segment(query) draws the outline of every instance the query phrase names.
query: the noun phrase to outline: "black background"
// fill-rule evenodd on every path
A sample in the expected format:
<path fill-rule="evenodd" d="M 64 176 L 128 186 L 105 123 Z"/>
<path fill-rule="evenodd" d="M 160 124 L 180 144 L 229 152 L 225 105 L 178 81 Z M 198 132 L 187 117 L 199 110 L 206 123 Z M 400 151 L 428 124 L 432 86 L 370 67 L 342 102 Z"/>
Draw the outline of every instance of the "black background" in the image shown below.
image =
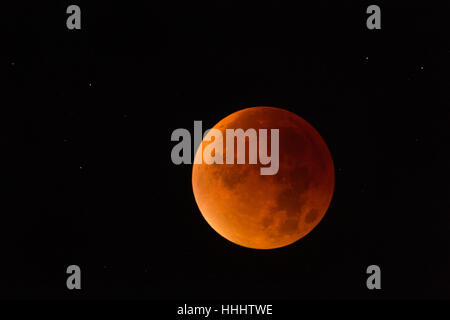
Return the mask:
<path fill-rule="evenodd" d="M 449 175 L 449 82 L 448 6 L 426 3 L 363 3 L 356 1 L 317 1 L 289 6 L 274 1 L 268 4 L 213 1 L 207 3 L 97 3 L 77 1 L 82 11 L 82 29 L 70 31 L 66 27 L 68 1 L 53 1 L 49 3 L 20 3 L 4 7 L 4 39 L 0 127 L 1 167 L 0 238 L 2 275 L 0 293 L 3 298 L 165 298 L 188 299 L 284 298 L 288 299 L 343 298 L 450 298 Z M 207 129 L 227 115 L 242 108 L 260 105 L 278 106 L 293 111 L 312 124 L 322 134 L 332 153 L 336 171 L 336 187 L 332 203 L 324 219 L 309 235 L 294 244 L 277 250 L 250 250 L 228 242 L 209 227 L 196 206 L 191 187 L 191 167 L 172 165 L 170 133 L 179 127 L 193 130 L 193 120 L 201 120 Z M 382 269 L 382 291 L 369 291 L 366 287 L 366 268 L 375 263 Z M 66 290 L 66 268 L 75 263 L 82 269 L 82 291 Z M 367 5 L 378 4 L 382 10 L 382 30 L 366 29 Z"/>

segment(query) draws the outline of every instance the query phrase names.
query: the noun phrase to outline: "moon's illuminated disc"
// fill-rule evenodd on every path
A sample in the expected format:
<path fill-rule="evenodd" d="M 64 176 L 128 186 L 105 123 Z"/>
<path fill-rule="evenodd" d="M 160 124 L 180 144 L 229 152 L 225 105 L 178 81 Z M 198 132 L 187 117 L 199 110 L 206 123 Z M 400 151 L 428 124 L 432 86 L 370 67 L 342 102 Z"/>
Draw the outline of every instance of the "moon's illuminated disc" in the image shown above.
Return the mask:
<path fill-rule="evenodd" d="M 258 249 L 270 249 L 286 246 L 305 236 L 319 223 L 325 214 L 331 201 L 334 189 L 334 166 L 330 152 L 324 140 L 312 126 L 299 116 L 283 109 L 271 107 L 254 107 L 241 110 L 228 116 L 213 127 L 222 131 L 224 151 L 224 163 L 226 158 L 226 129 L 264 129 L 268 129 L 268 136 L 270 137 L 269 129 L 279 129 L 279 172 L 274 175 L 260 175 L 260 168 L 270 166 L 259 164 L 248 164 L 248 142 L 246 148 L 246 164 L 218 164 L 193 164 L 192 182 L 195 199 L 203 216 L 211 227 L 223 237 L 236 244 L 246 247 Z M 202 152 L 211 141 L 211 132 L 205 136 L 201 148 L 197 149 L 196 158 L 200 157 Z"/>

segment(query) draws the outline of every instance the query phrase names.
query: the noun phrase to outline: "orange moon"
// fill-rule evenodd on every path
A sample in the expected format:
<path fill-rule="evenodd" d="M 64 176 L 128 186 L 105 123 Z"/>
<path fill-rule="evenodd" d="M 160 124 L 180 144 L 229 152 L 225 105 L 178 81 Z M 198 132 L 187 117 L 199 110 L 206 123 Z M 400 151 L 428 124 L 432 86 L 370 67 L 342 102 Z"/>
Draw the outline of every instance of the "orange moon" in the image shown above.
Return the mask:
<path fill-rule="evenodd" d="M 253 107 L 238 111 L 224 118 L 213 127 L 222 131 L 225 146 L 225 129 L 232 129 L 267 129 L 270 138 L 270 129 L 279 129 L 279 169 L 276 175 L 260 175 L 260 168 L 270 166 L 258 164 L 248 164 L 248 142 L 246 146 L 246 164 L 218 164 L 194 163 L 192 173 L 192 182 L 194 197 L 203 216 L 210 226 L 223 237 L 234 243 L 245 247 L 257 249 L 272 249 L 286 246 L 295 242 L 311 232 L 323 218 L 330 204 L 334 190 L 334 166 L 330 152 L 325 142 L 316 129 L 298 115 L 283 109 L 272 107 Z M 212 141 L 208 133 L 196 153 L 196 157 L 201 157 L 205 146 Z M 226 151 L 224 146 L 223 155 L 225 160 Z"/>

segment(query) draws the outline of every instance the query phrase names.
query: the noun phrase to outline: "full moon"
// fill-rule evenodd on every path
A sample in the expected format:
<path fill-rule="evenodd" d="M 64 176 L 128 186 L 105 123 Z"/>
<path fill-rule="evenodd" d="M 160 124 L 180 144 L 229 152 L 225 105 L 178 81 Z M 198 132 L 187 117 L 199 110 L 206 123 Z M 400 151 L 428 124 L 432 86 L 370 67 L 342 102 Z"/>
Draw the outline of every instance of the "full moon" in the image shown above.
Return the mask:
<path fill-rule="evenodd" d="M 330 204 L 334 189 L 334 166 L 330 152 L 325 142 L 316 129 L 298 115 L 284 109 L 272 107 L 251 107 L 236 112 L 219 121 L 214 127 L 222 132 L 225 147 L 225 129 L 232 129 L 267 129 L 279 129 L 279 171 L 274 175 L 260 175 L 260 168 L 268 165 L 256 164 L 248 164 L 248 153 L 246 157 L 246 164 L 194 164 L 192 171 L 192 183 L 194 196 L 201 213 L 209 225 L 219 234 L 235 244 L 254 249 L 274 249 L 292 244 L 312 231 L 323 218 Z M 211 139 L 211 138 L 208 133 L 196 153 L 197 158 Z M 225 159 L 226 151 L 224 147 L 223 154 Z M 249 148 L 246 144 L 246 154 Z"/>

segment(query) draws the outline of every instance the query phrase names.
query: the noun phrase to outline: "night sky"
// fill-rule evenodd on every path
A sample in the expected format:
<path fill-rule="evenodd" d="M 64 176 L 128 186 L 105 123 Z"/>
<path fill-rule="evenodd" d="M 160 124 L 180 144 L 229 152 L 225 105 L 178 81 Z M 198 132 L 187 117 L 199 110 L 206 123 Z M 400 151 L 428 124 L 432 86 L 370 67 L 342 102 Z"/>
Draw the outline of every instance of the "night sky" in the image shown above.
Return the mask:
<path fill-rule="evenodd" d="M 429 298 L 450 298 L 450 223 L 449 206 L 450 110 L 450 50 L 448 28 L 448 4 L 374 3 L 355 1 L 313 1 L 289 8 L 275 1 L 243 7 L 239 2 L 213 1 L 208 4 L 127 4 L 99 4 L 76 0 L 82 11 L 82 30 L 67 30 L 65 10 L 72 1 L 7 5 L 2 50 L 0 140 L 1 219 L 0 223 L 1 275 L 0 298 L 87 298 L 216 299 Z M 222 239 L 204 220 L 193 198 L 190 165 L 175 166 L 171 161 L 171 132 L 179 127 L 193 131 L 194 120 L 201 120 L 207 129 L 232 112 L 250 106 L 277 106 L 294 112 L 316 127 L 330 148 L 336 171 L 336 188 L 328 213 L 312 232 L 294 244 L 275 250 L 251 250 Z M 66 290 L 66 268 L 73 263 L 82 269 L 82 291 Z M 367 5 L 379 4 L 382 11 L 382 30 L 366 29 Z M 371 291 L 366 288 L 366 267 L 372 264 L 380 265 L 382 289 Z"/>

